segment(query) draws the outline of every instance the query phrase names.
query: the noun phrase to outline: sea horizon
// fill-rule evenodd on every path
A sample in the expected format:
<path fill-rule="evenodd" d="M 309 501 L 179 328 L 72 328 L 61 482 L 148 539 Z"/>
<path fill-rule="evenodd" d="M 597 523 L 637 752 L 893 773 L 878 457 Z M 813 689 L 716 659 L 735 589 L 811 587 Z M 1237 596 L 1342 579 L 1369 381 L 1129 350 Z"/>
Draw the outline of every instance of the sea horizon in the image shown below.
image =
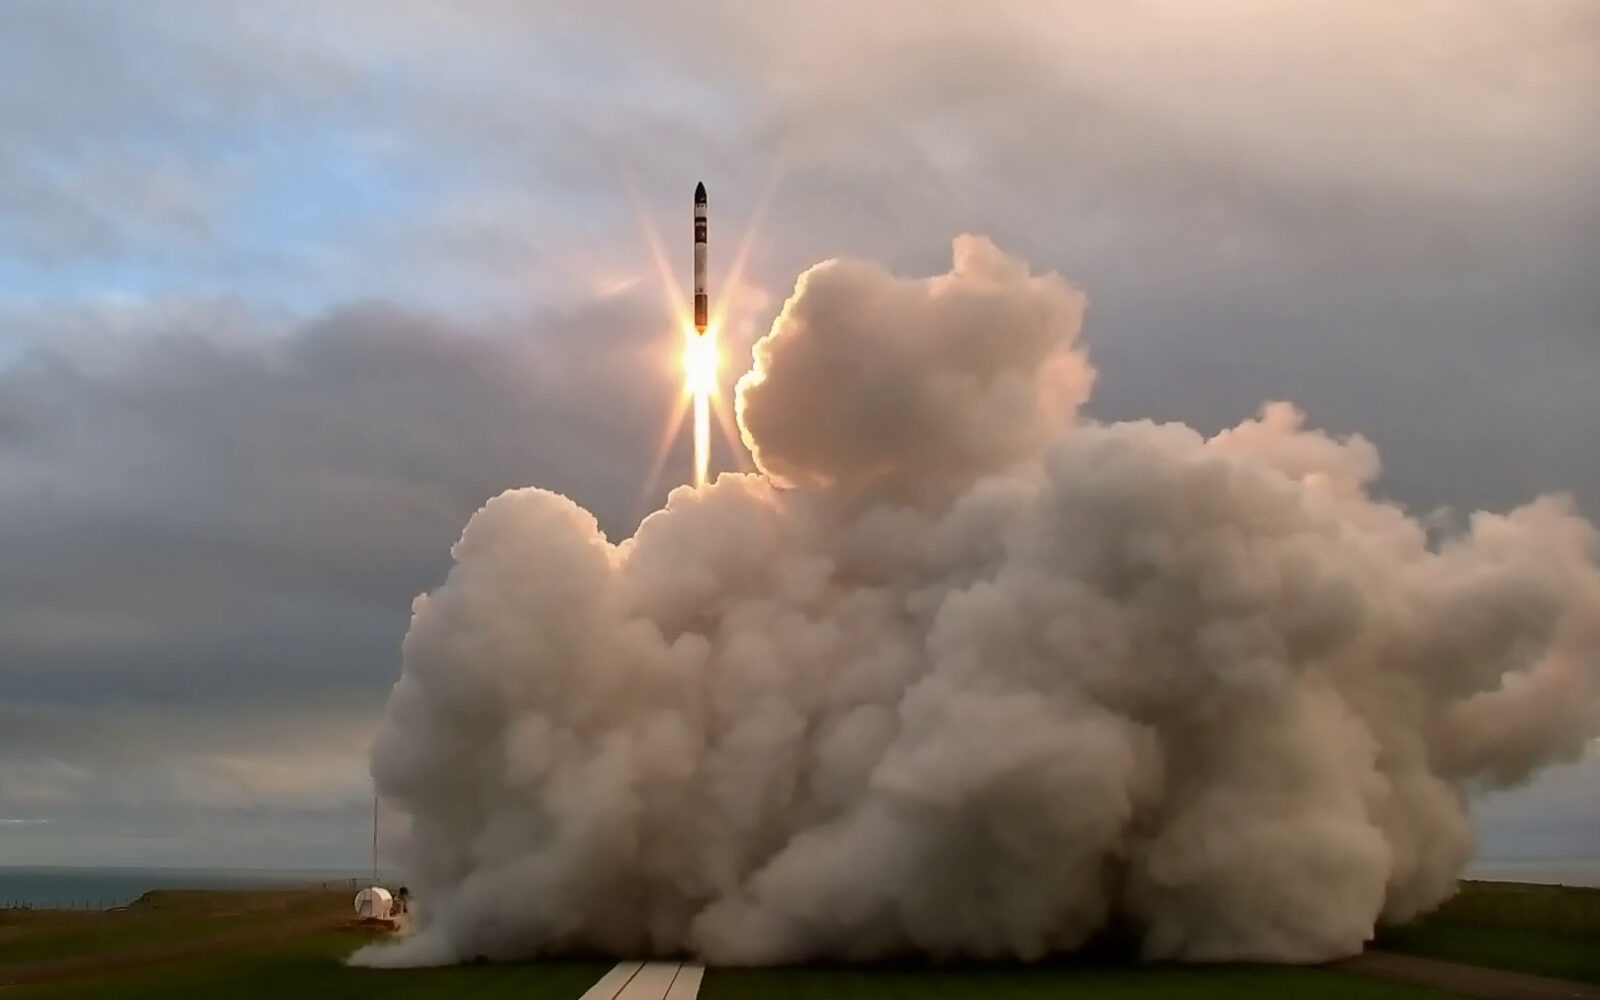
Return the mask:
<path fill-rule="evenodd" d="M 1467 880 L 1505 881 L 1589 887 L 1600 887 L 1600 858 L 1548 859 L 1544 858 L 1493 859 L 1483 858 L 1470 861 L 1460 877 Z"/>
<path fill-rule="evenodd" d="M 7 865 L 0 864 L 0 908 L 15 907 L 83 909 L 104 909 L 125 906 L 150 891 L 193 889 L 272 889 L 371 881 L 371 867 L 302 868 L 257 866 Z M 1463 880 L 1507 881 L 1600 888 L 1600 858 L 1552 859 L 1485 859 L 1472 860 L 1461 874 Z M 395 869 L 379 868 L 378 883 L 398 883 L 405 876 Z"/>
<path fill-rule="evenodd" d="M 0 865 L 0 907 L 105 909 L 128 905 L 149 891 L 199 889 L 234 890 L 310 887 L 338 883 L 369 882 L 372 878 L 371 867 L 291 868 L 255 867 L 99 865 L 91 866 L 54 865 Z M 393 882 L 399 874 L 394 870 L 379 868 L 378 882 Z"/>

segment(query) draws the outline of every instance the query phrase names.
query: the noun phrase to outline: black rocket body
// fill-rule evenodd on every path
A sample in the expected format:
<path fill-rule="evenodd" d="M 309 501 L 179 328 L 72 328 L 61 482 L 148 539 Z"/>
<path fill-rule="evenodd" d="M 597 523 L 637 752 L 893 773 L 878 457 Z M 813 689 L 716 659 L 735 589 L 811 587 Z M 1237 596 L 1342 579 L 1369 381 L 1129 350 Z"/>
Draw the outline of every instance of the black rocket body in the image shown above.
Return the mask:
<path fill-rule="evenodd" d="M 708 301 L 706 277 L 707 239 L 707 198 L 705 186 L 702 182 L 697 184 L 694 194 L 693 296 L 694 324 L 697 334 L 704 335 L 708 327 Z"/>

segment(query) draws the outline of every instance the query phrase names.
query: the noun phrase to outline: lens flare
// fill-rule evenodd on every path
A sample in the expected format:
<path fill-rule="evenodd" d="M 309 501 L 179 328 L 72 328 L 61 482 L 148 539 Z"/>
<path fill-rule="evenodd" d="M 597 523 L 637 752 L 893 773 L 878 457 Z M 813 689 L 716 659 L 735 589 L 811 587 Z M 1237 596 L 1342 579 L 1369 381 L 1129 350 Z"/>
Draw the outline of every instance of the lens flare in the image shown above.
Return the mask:
<path fill-rule="evenodd" d="M 685 392 L 693 399 L 694 421 L 694 482 L 697 487 L 705 485 L 708 477 L 710 442 L 710 412 L 712 399 L 716 396 L 720 358 L 714 328 L 701 335 L 693 329 L 686 331 L 684 358 Z"/>
<path fill-rule="evenodd" d="M 737 292 L 743 287 L 743 274 L 760 225 L 782 173 L 782 156 L 774 163 L 751 220 L 738 245 L 717 301 L 708 304 L 708 328 L 702 336 L 693 329 L 690 304 L 682 295 L 656 225 L 652 221 L 630 171 L 621 163 L 618 172 L 642 233 L 670 311 L 684 332 L 685 346 L 683 354 L 684 390 L 665 424 L 636 505 L 636 517 L 645 516 L 685 417 L 692 408 L 694 415 L 694 485 L 703 486 L 708 480 L 713 417 L 726 443 L 729 456 L 740 470 L 753 471 L 754 466 L 746 452 L 735 418 L 718 386 L 721 364 L 718 330 L 731 310 Z"/>

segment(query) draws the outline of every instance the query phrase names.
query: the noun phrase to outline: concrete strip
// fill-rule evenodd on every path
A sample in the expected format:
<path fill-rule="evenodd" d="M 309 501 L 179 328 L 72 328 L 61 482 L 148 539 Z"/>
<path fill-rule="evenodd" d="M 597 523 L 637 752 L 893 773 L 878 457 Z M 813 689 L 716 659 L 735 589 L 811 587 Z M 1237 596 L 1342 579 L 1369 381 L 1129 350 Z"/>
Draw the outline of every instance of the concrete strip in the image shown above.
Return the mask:
<path fill-rule="evenodd" d="M 636 975 L 644 963 L 636 962 L 621 962 L 609 971 L 587 991 L 583 994 L 580 1000 L 614 1000 Z"/>
<path fill-rule="evenodd" d="M 696 1000 L 704 973 L 704 965 L 684 963 L 666 995 L 665 1000 Z"/>
<path fill-rule="evenodd" d="M 663 1000 L 671 987 L 679 971 L 680 962 L 650 962 L 645 964 L 617 995 L 615 1000 Z"/>

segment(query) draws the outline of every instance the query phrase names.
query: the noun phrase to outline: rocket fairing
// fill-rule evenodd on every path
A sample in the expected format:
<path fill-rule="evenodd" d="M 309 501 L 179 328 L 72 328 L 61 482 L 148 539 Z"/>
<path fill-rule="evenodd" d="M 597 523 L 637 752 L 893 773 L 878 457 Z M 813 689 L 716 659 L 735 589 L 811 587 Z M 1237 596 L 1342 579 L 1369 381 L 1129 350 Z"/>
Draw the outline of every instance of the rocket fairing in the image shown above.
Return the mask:
<path fill-rule="evenodd" d="M 705 186 L 702 182 L 697 184 L 694 194 L 693 296 L 694 324 L 697 334 L 704 336 L 708 327 L 708 298 L 706 286 L 707 226 L 707 198 Z"/>

